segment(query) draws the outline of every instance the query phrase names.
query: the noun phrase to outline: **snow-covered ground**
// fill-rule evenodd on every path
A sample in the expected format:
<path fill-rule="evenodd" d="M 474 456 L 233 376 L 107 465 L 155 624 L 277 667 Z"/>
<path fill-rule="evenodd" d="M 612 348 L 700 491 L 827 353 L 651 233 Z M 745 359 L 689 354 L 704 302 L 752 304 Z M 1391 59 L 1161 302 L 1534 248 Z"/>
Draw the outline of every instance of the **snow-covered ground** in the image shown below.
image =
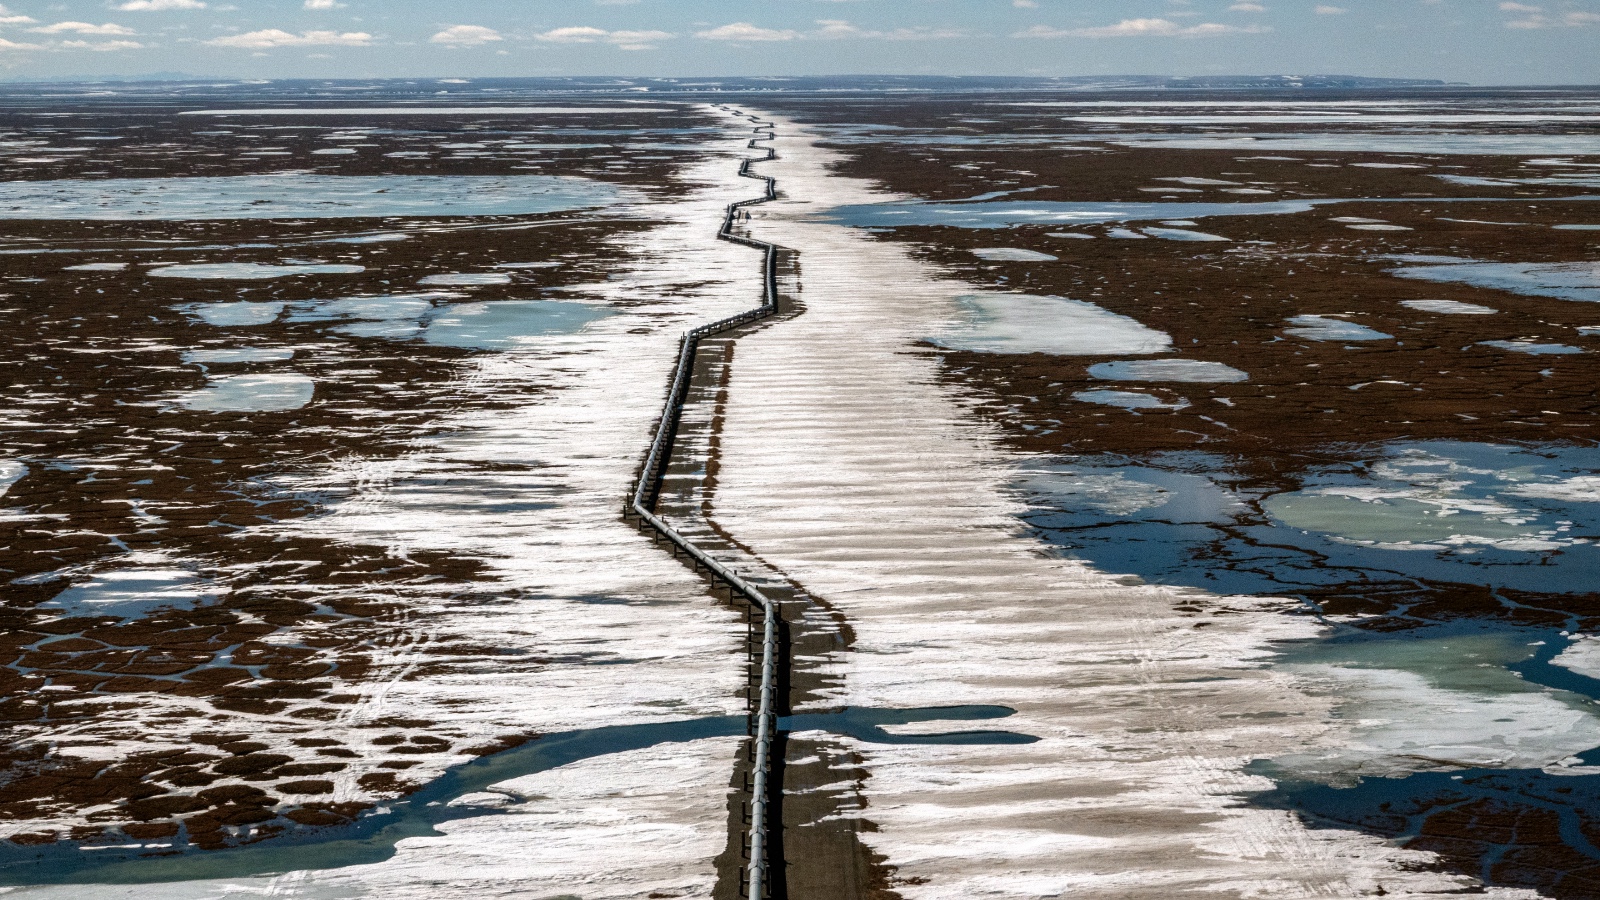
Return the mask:
<path fill-rule="evenodd" d="M 856 645 L 831 663 L 844 680 L 837 703 L 898 708 L 999 703 L 1019 710 L 1002 727 L 1042 738 L 1029 746 L 856 746 L 870 770 L 862 814 L 877 826 L 862 837 L 898 869 L 895 888 L 908 898 L 1037 897 L 1329 897 L 1442 895 L 1472 884 L 1468 879 L 1414 869 L 1428 858 L 1355 833 L 1307 830 L 1289 813 L 1246 807 L 1239 794 L 1271 785 L 1241 772 L 1245 763 L 1340 738 L 1329 720 L 1334 698 L 1305 691 L 1295 673 L 1269 665 L 1269 641 L 1316 636 L 1316 626 L 1270 598 L 1215 598 L 1108 576 L 1055 556 L 1020 530 L 1017 505 L 1004 486 L 1017 462 L 957 392 L 941 384 L 935 357 L 917 342 L 961 323 L 969 288 L 911 259 L 905 248 L 816 215 L 839 205 L 905 200 L 829 172 L 834 156 L 793 123 L 778 121 L 777 160 L 757 168 L 779 179 L 780 201 L 752 210 L 752 234 L 799 251 L 804 314 L 742 339 L 729 386 L 714 513 L 721 527 L 848 617 Z M 1173 609 L 1186 599 L 1212 614 L 1187 618 Z M 1524 891 L 1489 891 L 1493 897 L 1532 896 Z"/>

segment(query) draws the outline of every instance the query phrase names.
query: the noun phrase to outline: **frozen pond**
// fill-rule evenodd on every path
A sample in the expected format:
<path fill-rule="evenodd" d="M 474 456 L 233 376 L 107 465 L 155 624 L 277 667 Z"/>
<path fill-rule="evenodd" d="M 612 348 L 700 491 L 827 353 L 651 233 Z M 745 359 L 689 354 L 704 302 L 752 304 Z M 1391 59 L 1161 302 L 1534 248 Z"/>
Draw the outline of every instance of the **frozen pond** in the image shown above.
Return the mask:
<path fill-rule="evenodd" d="M 1496 314 L 1498 310 L 1482 305 L 1450 300 L 1423 299 L 1402 301 L 1400 305 L 1412 309 L 1439 314 L 1462 315 L 1489 315 Z"/>
<path fill-rule="evenodd" d="M 524 215 L 608 206 L 619 202 L 623 193 L 613 185 L 572 176 L 359 176 L 265 175 L 251 176 L 35 181 L 0 181 L 0 219 L 197 220 L 411 216 L 459 216 Z"/>
<path fill-rule="evenodd" d="M 526 339 L 545 335 L 577 333 L 589 324 L 613 314 L 604 306 L 552 300 L 508 300 L 466 303 L 456 302 L 462 294 L 436 292 L 383 296 L 370 296 L 297 303 L 292 306 L 285 321 L 334 323 L 336 331 L 348 335 L 398 340 L 421 339 L 437 345 L 486 350 L 507 349 Z"/>
<path fill-rule="evenodd" d="M 283 310 L 284 304 L 280 302 L 254 302 L 236 301 L 230 302 L 187 304 L 179 307 L 182 311 L 199 319 L 207 324 L 223 327 L 265 325 L 274 322 Z"/>
<path fill-rule="evenodd" d="M 1118 361 L 1097 364 L 1089 368 L 1089 375 L 1099 379 L 1117 381 L 1215 383 L 1238 383 L 1248 381 L 1249 375 L 1226 364 L 1209 361 L 1178 359 Z"/>
<path fill-rule="evenodd" d="M 1285 329 L 1286 334 L 1318 341 L 1371 341 L 1393 339 L 1392 335 L 1378 331 L 1356 323 L 1332 317 L 1316 315 L 1300 315 L 1291 318 L 1288 322 L 1295 327 Z"/>
<path fill-rule="evenodd" d="M 1404 278 L 1444 283 L 1457 283 L 1506 291 L 1511 293 L 1587 302 L 1600 302 L 1600 262 L 1576 263 L 1503 263 L 1462 260 L 1433 262 L 1399 268 L 1392 273 Z"/>
<path fill-rule="evenodd" d="M 191 410 L 209 412 L 261 412 L 295 410 L 305 406 L 313 399 L 314 383 L 310 377 L 295 373 L 216 375 L 206 387 L 178 398 L 178 403 Z"/>
<path fill-rule="evenodd" d="M 1531 341 L 1515 340 L 1482 341 L 1479 346 L 1486 346 L 1518 353 L 1533 355 L 1573 355 L 1585 353 L 1583 349 L 1574 346 L 1556 343 L 1539 343 Z"/>
<path fill-rule="evenodd" d="M 210 364 L 234 364 L 260 362 L 285 361 L 294 358 L 295 350 L 288 348 L 266 348 L 245 347 L 235 348 L 200 349 L 187 351 L 182 355 L 186 363 Z"/>
<path fill-rule="evenodd" d="M 365 271 L 365 267 L 358 265 L 328 264 L 293 264 L 275 265 L 248 263 L 222 263 L 218 264 L 192 264 L 167 266 L 151 269 L 147 274 L 152 277 L 204 280 L 267 280 L 296 275 L 325 274 L 357 274 Z"/>
<path fill-rule="evenodd" d="M 608 309 L 591 305 L 553 301 L 498 301 L 490 302 L 452 304 L 428 323 L 422 335 L 428 343 L 472 349 L 493 350 L 512 348 L 525 339 L 542 335 L 575 333 L 591 323 L 612 315 Z"/>
<path fill-rule="evenodd" d="M 1443 132 L 1423 135 L 1368 133 L 1337 134 L 1252 132 L 1217 135 L 1145 133 L 1099 137 L 1122 147 L 1182 150 L 1227 150 L 1264 153 L 1291 152 L 1352 153 L 1498 155 L 1536 154 L 1549 155 L 1594 153 L 1594 137 L 1584 134 L 1510 134 Z"/>
<path fill-rule="evenodd" d="M 1199 242 L 1230 242 L 1229 238 L 1207 233 L 1180 228 L 1162 227 L 1148 227 L 1143 230 L 1147 235 L 1168 240 Z"/>
<path fill-rule="evenodd" d="M 1339 697 L 1338 714 L 1347 724 L 1349 743 L 1331 753 L 1303 753 L 1254 762 L 1249 770 L 1274 780 L 1277 787 L 1253 798 L 1254 804 L 1296 810 L 1312 827 L 1356 829 L 1393 839 L 1411 839 L 1450 828 L 1449 821 L 1487 809 L 1513 817 L 1522 828 L 1463 832 L 1451 855 L 1476 860 L 1488 882 L 1524 854 L 1546 852 L 1545 842 L 1560 839 L 1559 853 L 1588 867 L 1600 862 L 1600 851 L 1590 839 L 1600 798 L 1600 722 L 1595 713 L 1600 687 L 1591 664 L 1593 643 L 1562 630 L 1466 620 L 1399 632 L 1341 630 L 1326 640 L 1286 645 L 1280 663 Z"/>
<path fill-rule="evenodd" d="M 951 349 L 1010 354 L 1039 353 L 1063 355 L 1108 355 L 1162 353 L 1171 350 L 1170 338 L 1131 319 L 1082 301 L 1056 297 L 990 293 L 966 295 L 958 299 L 967 317 L 931 340 L 934 344 Z"/>
<path fill-rule="evenodd" d="M 948 226 L 968 228 L 1000 228 L 1018 225 L 1051 225 L 1149 221 L 1172 219 L 1198 219 L 1216 216 L 1277 215 L 1308 212 L 1325 201 L 1279 201 L 1255 203 L 1166 203 L 1018 201 L 930 202 L 907 201 L 841 206 L 822 214 L 822 221 L 859 227 Z"/>
<path fill-rule="evenodd" d="M 419 285 L 432 286 L 470 286 L 501 285 L 511 283 L 511 276 L 504 273 L 449 273 L 427 276 L 419 280 Z"/>
<path fill-rule="evenodd" d="M 1593 592 L 1595 572 L 1600 570 L 1600 475 L 1600 450 L 1589 448 L 1524 448 L 1460 442 L 1427 442 L 1389 446 L 1349 464 L 1313 468 L 1296 489 L 1271 493 L 1245 486 L 1225 459 L 1196 453 L 1168 454 L 1137 463 L 1115 456 L 1086 456 L 1059 463 L 1030 466 L 1019 473 L 1017 485 L 1034 509 L 1027 517 L 1046 538 L 1104 571 L 1135 574 L 1156 582 L 1200 587 L 1222 594 L 1306 594 L 1327 586 L 1386 578 L 1476 584 L 1550 593 Z"/>
<path fill-rule="evenodd" d="M 1059 258 L 1050 254 L 1019 248 L 982 248 L 971 251 L 974 255 L 981 259 L 989 261 L 1055 261 Z"/>
<path fill-rule="evenodd" d="M 1152 395 L 1139 392 L 1108 390 L 1074 392 L 1073 397 L 1082 402 L 1121 408 L 1133 411 L 1151 409 L 1173 410 L 1186 408 L 1191 405 L 1188 400 L 1166 401 Z"/>

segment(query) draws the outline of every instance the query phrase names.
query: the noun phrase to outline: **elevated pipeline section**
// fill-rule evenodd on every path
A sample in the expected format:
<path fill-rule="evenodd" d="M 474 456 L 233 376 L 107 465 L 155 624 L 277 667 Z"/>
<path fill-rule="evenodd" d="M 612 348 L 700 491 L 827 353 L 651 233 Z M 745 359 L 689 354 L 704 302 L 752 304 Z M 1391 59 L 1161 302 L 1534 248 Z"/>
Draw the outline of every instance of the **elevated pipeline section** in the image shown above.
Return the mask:
<path fill-rule="evenodd" d="M 743 160 L 738 175 L 765 182 L 762 197 L 729 204 L 717 238 L 763 251 L 763 293 L 761 306 L 693 329 L 684 335 L 663 413 L 634 489 L 627 502 L 624 514 L 666 541 L 708 577 L 748 603 L 761 617 L 757 687 L 750 699 L 750 778 L 745 845 L 747 859 L 743 888 L 745 896 L 758 900 L 770 897 L 771 880 L 769 873 L 773 836 L 782 826 L 769 820 L 773 793 L 781 793 L 781 757 L 775 755 L 779 658 L 783 655 L 779 605 L 737 572 L 718 561 L 656 514 L 656 508 L 687 400 L 701 342 L 777 314 L 777 247 L 733 232 L 744 208 L 776 200 L 775 179 L 750 173 L 751 164 L 775 158 L 775 149 L 757 147 L 759 141 L 772 139 L 771 124 L 762 124 L 756 116 L 746 116 L 765 137 L 752 137 L 749 149 L 765 149 L 767 155 Z"/>

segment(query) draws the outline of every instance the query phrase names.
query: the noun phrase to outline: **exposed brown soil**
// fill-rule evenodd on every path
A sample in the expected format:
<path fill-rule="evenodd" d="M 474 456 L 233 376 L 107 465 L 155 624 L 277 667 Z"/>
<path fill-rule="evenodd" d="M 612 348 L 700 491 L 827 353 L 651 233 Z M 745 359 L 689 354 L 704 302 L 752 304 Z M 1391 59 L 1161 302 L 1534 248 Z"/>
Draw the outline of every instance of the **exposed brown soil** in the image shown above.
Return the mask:
<path fill-rule="evenodd" d="M 642 131 L 709 124 L 682 112 L 592 116 L 579 114 L 530 117 L 465 114 L 457 116 L 236 116 L 182 115 L 184 106 L 165 104 L 120 108 L 113 104 L 81 108 L 44 107 L 48 112 L 23 108 L 0 110 L 0 135 L 14 147 L 5 160 L 5 179 L 219 177 L 287 172 L 322 175 L 577 175 L 671 196 L 676 189 L 671 178 L 684 155 L 650 146 Z M 583 146 L 561 147 L 573 130 L 604 129 L 608 134 L 583 136 Z M 351 155 L 326 155 L 315 152 L 337 148 L 355 149 Z M 673 135 L 674 143 L 693 142 L 693 136 Z M 511 144 L 540 144 L 516 149 Z M 216 107 L 198 104 L 188 110 Z"/>
<path fill-rule="evenodd" d="M 1201 451 L 1226 457 L 1242 487 L 1291 491 L 1309 468 L 1349 462 L 1385 442 L 1430 440 L 1593 445 L 1600 437 L 1595 384 L 1600 375 L 1600 335 L 1577 330 L 1600 321 L 1600 311 L 1585 303 L 1396 277 L 1400 255 L 1446 256 L 1493 262 L 1534 263 L 1592 261 L 1600 247 L 1596 232 L 1551 230 L 1550 225 L 1594 222 L 1596 203 L 1520 200 L 1521 189 L 1476 187 L 1471 193 L 1508 202 L 1351 202 L 1297 214 L 1209 218 L 1193 229 L 1230 237 L 1229 243 L 1107 238 L 1108 226 L 1024 226 L 996 229 L 909 226 L 879 233 L 879 239 L 913 243 L 918 254 L 976 287 L 1084 299 L 1170 335 L 1178 357 L 1221 362 L 1250 374 L 1249 382 L 1229 384 L 1110 382 L 1089 375 L 1093 364 L 1137 357 L 943 352 L 948 377 L 977 391 L 981 412 L 1004 424 L 1006 440 L 1032 454 L 1115 454 L 1134 459 L 1175 451 Z M 1350 164 L 1378 158 L 1357 154 L 1281 153 L 1298 161 L 1241 160 L 1238 153 L 1106 149 L 1094 153 L 1037 155 L 1004 153 L 1006 164 L 1028 169 L 1027 183 L 1073 185 L 1018 196 L 1032 199 L 1242 201 L 1211 186 L 1198 195 L 1161 196 L 1130 193 L 1127 183 L 1150 184 L 1154 176 L 1295 182 L 1297 194 L 1327 197 L 1390 197 L 1452 190 L 1425 171 L 1359 168 Z M 1600 593 L 1520 597 L 1510 609 L 1492 591 L 1471 584 L 1366 583 L 1320 589 L 1310 598 L 1330 613 L 1374 614 L 1373 627 L 1391 627 L 1380 614 L 1403 607 L 1419 619 L 1495 614 L 1547 625 L 1573 614 L 1600 616 Z M 972 196 L 984 186 L 971 171 L 907 164 L 905 147 L 851 145 L 847 171 L 915 195 Z M 1326 315 L 1395 336 L 1372 342 L 1310 340 L 1287 333 L 1290 317 Z M 1139 391 L 1184 408 L 1128 411 L 1080 401 L 1073 394 L 1106 389 Z M 1409 309 L 1403 300 L 1452 300 L 1492 307 L 1495 315 L 1449 315 Z M 1000 245 L 1059 256 L 1056 262 L 995 262 L 978 259 L 971 250 Z M 1481 345 L 1488 340 L 1560 343 L 1586 350 L 1580 355 L 1534 355 Z M 1504 175 L 1516 168 L 1520 158 L 1455 157 L 1461 175 Z M 1334 217 L 1376 218 L 1412 231 L 1355 231 Z M 1094 241 L 1049 236 L 1061 230 L 1092 234 Z"/>

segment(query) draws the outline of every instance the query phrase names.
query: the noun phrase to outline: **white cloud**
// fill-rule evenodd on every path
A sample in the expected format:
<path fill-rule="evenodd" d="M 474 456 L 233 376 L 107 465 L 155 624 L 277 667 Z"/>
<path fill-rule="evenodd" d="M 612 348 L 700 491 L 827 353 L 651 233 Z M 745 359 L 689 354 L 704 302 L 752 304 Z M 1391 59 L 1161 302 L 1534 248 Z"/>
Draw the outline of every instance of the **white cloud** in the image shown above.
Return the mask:
<path fill-rule="evenodd" d="M 966 33 L 961 31 L 926 27 L 900 28 L 887 31 L 865 30 L 857 27 L 845 20 L 828 20 L 817 20 L 816 24 L 820 26 L 814 36 L 826 39 L 872 39 L 900 41 L 951 39 L 965 37 Z"/>
<path fill-rule="evenodd" d="M 134 31 L 125 27 L 110 23 L 95 25 L 91 23 L 72 21 L 65 21 L 29 30 L 36 33 L 49 34 L 71 33 L 87 35 L 111 35 L 118 36 L 135 34 Z"/>
<path fill-rule="evenodd" d="M 1229 11 L 1248 12 L 1265 12 L 1267 8 L 1263 5 L 1255 2 L 1237 2 L 1228 7 Z"/>
<path fill-rule="evenodd" d="M 1502 2 L 1497 6 L 1501 11 L 1525 14 L 1522 18 L 1505 22 L 1506 28 L 1527 30 L 1569 27 L 1582 27 L 1600 24 L 1600 13 L 1570 11 L 1558 14 L 1546 15 L 1542 6 L 1525 4 L 1517 2 Z"/>
<path fill-rule="evenodd" d="M 347 5 L 337 0 L 304 0 L 303 8 L 310 10 L 328 10 L 342 8 Z"/>
<path fill-rule="evenodd" d="M 1034 0 L 1012 0 L 1013 7 L 1029 9 L 1038 8 L 1038 3 Z"/>
<path fill-rule="evenodd" d="M 127 0 L 114 8 L 121 11 L 159 11 L 206 8 L 206 3 L 201 0 Z"/>
<path fill-rule="evenodd" d="M 604 39 L 610 33 L 602 29 L 592 27 L 575 26 L 554 29 L 536 36 L 538 40 L 556 43 L 593 43 Z"/>
<path fill-rule="evenodd" d="M 1314 12 L 1318 15 L 1341 15 L 1348 12 L 1347 8 L 1329 5 L 1319 5 L 1314 8 Z"/>
<path fill-rule="evenodd" d="M 267 29 L 213 39 L 204 43 L 214 46 L 253 49 L 268 49 L 282 47 L 328 46 L 369 46 L 372 41 L 372 35 L 362 32 L 339 33 L 331 31 L 308 31 L 296 34 L 277 29 Z"/>
<path fill-rule="evenodd" d="M 668 32 L 649 30 L 622 30 L 611 32 L 607 40 L 621 49 L 628 50 L 640 50 L 653 49 L 658 42 L 675 37 L 672 33 Z"/>
<path fill-rule="evenodd" d="M 570 44 L 608 43 L 625 50 L 642 50 L 653 49 L 658 42 L 675 37 L 671 32 L 644 30 L 625 30 L 611 31 L 587 26 L 574 26 L 554 29 L 535 36 L 539 41 Z"/>
<path fill-rule="evenodd" d="M 143 49 L 144 45 L 134 41 L 110 41 L 94 42 L 79 40 L 62 41 L 57 47 L 64 49 L 80 49 L 98 52 L 108 52 L 137 49 Z"/>
<path fill-rule="evenodd" d="M 471 47 L 505 40 L 497 30 L 481 26 L 471 25 L 455 25 L 436 33 L 428 40 L 432 43 L 456 47 Z"/>
<path fill-rule="evenodd" d="M 5 10 L 0 7 L 0 25 L 25 24 L 30 24 L 38 21 L 26 15 L 5 15 Z"/>
<path fill-rule="evenodd" d="M 1161 18 L 1141 18 L 1124 20 L 1114 25 L 1088 28 L 1061 29 L 1040 25 L 1014 35 L 1019 38 L 1061 38 L 1074 37 L 1097 38 L 1134 37 L 1202 37 L 1232 34 L 1249 34 L 1264 33 L 1272 29 L 1259 26 L 1232 26 L 1213 23 L 1204 23 L 1191 26 L 1184 26 L 1170 20 Z"/>
<path fill-rule="evenodd" d="M 696 37 L 709 40 L 744 42 L 764 42 L 787 41 L 799 38 L 801 34 L 792 30 L 776 30 L 759 27 L 749 23 L 739 22 L 696 33 Z"/>
<path fill-rule="evenodd" d="M 9 52 L 44 49 L 38 45 L 15 42 L 0 38 L 0 53 Z"/>

